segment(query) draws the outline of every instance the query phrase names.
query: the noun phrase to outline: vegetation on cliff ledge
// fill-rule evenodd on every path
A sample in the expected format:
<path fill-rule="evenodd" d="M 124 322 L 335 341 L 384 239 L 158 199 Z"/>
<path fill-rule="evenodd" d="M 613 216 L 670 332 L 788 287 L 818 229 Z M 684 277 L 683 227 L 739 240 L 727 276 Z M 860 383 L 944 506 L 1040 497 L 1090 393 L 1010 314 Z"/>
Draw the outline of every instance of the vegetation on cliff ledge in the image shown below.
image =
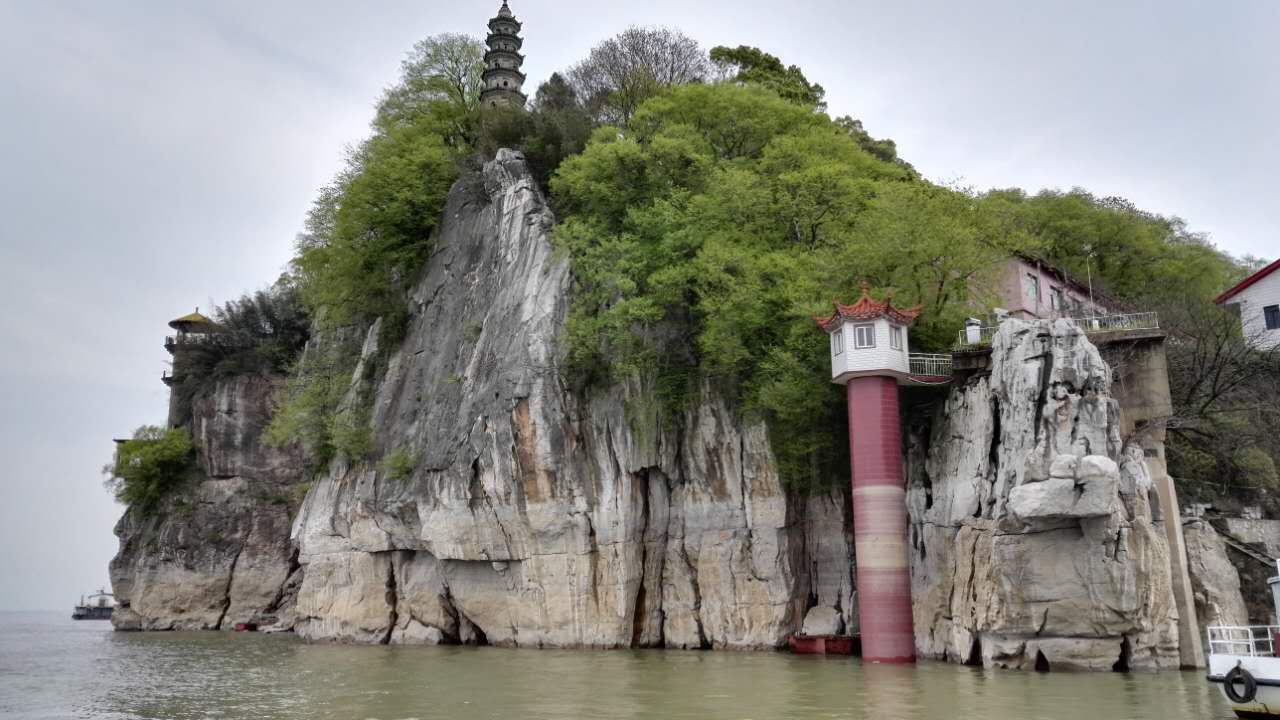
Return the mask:
<path fill-rule="evenodd" d="M 996 304 L 994 272 L 1011 252 L 1031 253 L 1093 279 L 1120 301 L 1156 310 L 1184 300 L 1209 313 L 1209 299 L 1247 269 L 1174 219 L 1144 212 L 1123 200 L 1070 191 L 975 190 L 929 183 L 899 156 L 893 140 L 875 139 L 854 117 L 829 118 L 822 88 L 799 69 L 754 47 L 716 47 L 708 55 L 676 30 L 635 28 L 602 43 L 564 75 L 555 74 L 539 88 L 529 108 L 479 108 L 483 49 L 478 40 L 452 34 L 419 42 L 378 106 L 371 137 L 352 151 L 346 169 L 320 194 L 297 246 L 293 278 L 319 335 L 343 350 L 309 352 L 297 363 L 271 430 L 277 441 L 302 440 L 321 463 L 339 451 L 357 458 L 374 452 L 365 428 L 378 357 L 352 382 L 362 332 L 381 317 L 380 352 L 392 351 L 406 327 L 406 296 L 431 254 L 432 238 L 451 183 L 501 146 L 523 150 L 537 178 L 546 186 L 560 222 L 554 239 L 571 260 L 576 280 L 566 335 L 569 380 L 579 388 L 641 373 L 655 377 L 670 421 L 696 382 L 711 381 L 739 400 L 741 410 L 768 420 L 783 477 L 792 486 L 822 486 L 845 475 L 844 411 L 839 393 L 829 385 L 825 339 L 810 320 L 835 298 L 852 299 L 861 279 L 894 292 L 895 303 L 924 305 L 923 319 L 912 335 L 913 350 L 945 351 L 964 317 Z M 1247 466 L 1263 464 L 1247 449 L 1228 454 Z"/>
<path fill-rule="evenodd" d="M 144 426 L 136 430 L 132 439 L 117 444 L 114 461 L 102 469 L 108 477 L 106 484 L 119 501 L 126 504 L 132 512 L 145 516 L 154 512 L 163 498 L 187 479 L 194 465 L 194 449 L 189 431 L 184 428 L 166 429 L 154 426 Z"/>

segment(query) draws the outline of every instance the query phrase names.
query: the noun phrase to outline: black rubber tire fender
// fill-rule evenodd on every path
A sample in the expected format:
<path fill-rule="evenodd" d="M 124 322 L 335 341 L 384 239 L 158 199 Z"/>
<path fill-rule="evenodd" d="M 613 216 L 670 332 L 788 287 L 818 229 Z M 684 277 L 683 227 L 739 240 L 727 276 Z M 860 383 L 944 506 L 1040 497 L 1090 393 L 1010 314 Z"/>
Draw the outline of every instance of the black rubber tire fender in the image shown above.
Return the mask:
<path fill-rule="evenodd" d="M 1223 678 L 1224 692 L 1232 702 L 1240 704 L 1252 702 L 1257 695 L 1257 682 L 1253 675 L 1241 666 L 1237 665 L 1227 672 Z M 1243 684 L 1243 693 L 1237 692 L 1236 686 L 1238 682 Z"/>

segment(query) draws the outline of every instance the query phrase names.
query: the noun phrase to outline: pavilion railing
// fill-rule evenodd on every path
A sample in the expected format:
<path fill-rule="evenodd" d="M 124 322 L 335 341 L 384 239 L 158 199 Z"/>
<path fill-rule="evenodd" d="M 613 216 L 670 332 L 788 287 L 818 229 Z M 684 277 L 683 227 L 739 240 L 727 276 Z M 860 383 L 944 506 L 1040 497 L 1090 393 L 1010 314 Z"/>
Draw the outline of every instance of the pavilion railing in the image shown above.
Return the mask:
<path fill-rule="evenodd" d="M 911 375 L 938 377 L 950 377 L 952 373 L 952 356 L 948 354 L 937 354 L 911 353 L 909 357 L 909 369 Z"/>
<path fill-rule="evenodd" d="M 1088 335 L 1100 333 L 1139 330 L 1160 329 L 1158 313 L 1154 312 L 1135 313 L 1071 318 L 1062 318 L 1072 321 Z M 990 345 L 992 339 L 999 326 L 966 327 L 958 332 L 956 348 L 979 347 Z"/>

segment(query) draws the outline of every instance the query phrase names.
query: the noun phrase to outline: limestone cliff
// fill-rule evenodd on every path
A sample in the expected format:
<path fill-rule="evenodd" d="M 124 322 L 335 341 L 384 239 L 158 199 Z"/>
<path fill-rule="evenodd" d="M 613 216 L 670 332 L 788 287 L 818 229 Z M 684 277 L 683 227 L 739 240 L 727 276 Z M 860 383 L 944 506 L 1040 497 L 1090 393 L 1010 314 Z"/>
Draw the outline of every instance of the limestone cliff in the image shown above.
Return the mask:
<path fill-rule="evenodd" d="M 289 541 L 290 505 L 296 505 L 297 486 L 305 478 L 303 460 L 296 451 L 270 449 L 258 437 L 270 416 L 272 384 L 266 377 L 240 377 L 217 384 L 213 391 L 195 398 L 189 423 L 199 462 L 193 478 L 146 519 L 127 512 L 115 528 L 121 546 L 110 567 L 113 590 L 120 605 L 112 618 L 116 628 L 130 630 L 183 630 L 228 628 L 240 622 L 272 623 L 291 603 L 289 588 L 297 583 L 295 554 Z"/>
<path fill-rule="evenodd" d="M 1195 518 L 1184 521 L 1189 573 L 1194 593 L 1196 608 L 1202 627 L 1213 625 L 1248 625 L 1250 619 L 1241 590 L 1241 580 L 1238 572 L 1229 559 L 1224 541 L 1211 524 L 1202 519 Z"/>
<path fill-rule="evenodd" d="M 1168 544 L 1153 520 L 1150 484 L 1142 449 L 1120 438 L 1118 404 L 1110 397 L 1111 370 L 1080 330 L 1068 321 L 1024 323 L 1013 319 L 1003 324 L 993 340 L 990 373 L 952 390 L 927 436 L 913 436 L 908 494 L 912 523 L 912 568 L 917 648 L 925 656 L 999 667 L 1103 670 L 1178 667 L 1177 615 L 1172 603 Z"/>
<path fill-rule="evenodd" d="M 301 459 L 256 444 L 268 407 L 268 386 L 246 380 L 229 383 L 197 405 L 195 426 L 205 474 L 186 507 L 175 501 L 157 521 L 121 523 L 122 550 L 112 569 L 118 593 L 129 604 L 118 623 L 133 627 L 226 627 L 230 622 L 273 617 L 307 639 L 355 642 L 500 644 L 527 647 L 774 648 L 792 632 L 841 633 L 858 629 L 846 490 L 806 497 L 783 489 L 763 424 L 743 419 L 710 384 L 700 388 L 678 418 L 662 418 L 653 388 L 643 379 L 588 391 L 566 385 L 561 342 L 571 283 L 567 259 L 555 253 L 548 238 L 554 219 L 518 153 L 506 151 L 452 189 L 425 272 L 412 293 L 406 339 L 386 352 L 386 371 L 372 390 L 375 455 L 414 458 L 412 473 L 388 473 L 379 457 L 355 464 L 340 458 L 313 482 L 285 538 L 288 509 L 255 496 L 294 488 Z M 996 337 L 990 372 L 932 396 L 935 410 L 906 433 L 917 646 L 923 656 L 1017 668 L 1176 667 L 1178 651 L 1166 539 L 1154 525 L 1144 453 L 1121 439 L 1109 368 L 1086 338 L 1069 323 L 1008 323 Z M 362 347 L 365 362 L 379 353 L 375 326 Z"/>
<path fill-rule="evenodd" d="M 825 606 L 841 629 L 855 622 L 843 494 L 799 501 L 788 497 L 779 482 L 763 425 L 739 419 L 709 387 L 703 390 L 679 423 L 661 423 L 649 388 L 638 382 L 582 395 L 570 391 L 562 378 L 558 340 L 567 309 L 568 267 L 548 243 L 552 217 L 519 155 L 503 151 L 475 183 L 460 183 L 450 196 L 434 254 L 413 298 L 409 337 L 393 355 L 375 398 L 374 425 L 379 448 L 406 450 L 419 461 L 411 477 L 392 481 L 373 464 L 336 464 L 309 495 L 293 531 L 306 569 L 295 630 L 305 637 L 367 642 L 466 642 L 529 646 L 764 648 L 778 646 L 800 623 L 809 604 Z"/>

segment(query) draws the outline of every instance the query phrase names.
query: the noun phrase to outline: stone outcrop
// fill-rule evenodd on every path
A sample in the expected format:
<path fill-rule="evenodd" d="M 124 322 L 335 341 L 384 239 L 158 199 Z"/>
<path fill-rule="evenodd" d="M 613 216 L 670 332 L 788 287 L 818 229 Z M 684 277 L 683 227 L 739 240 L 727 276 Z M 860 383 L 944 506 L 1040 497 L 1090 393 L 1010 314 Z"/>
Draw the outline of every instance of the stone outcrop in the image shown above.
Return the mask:
<path fill-rule="evenodd" d="M 1226 546 L 1217 531 L 1205 520 L 1197 518 L 1183 521 L 1189 571 L 1197 613 L 1202 627 L 1217 625 L 1249 625 L 1249 616 L 1241 590 L 1240 576 L 1228 556 Z"/>
<path fill-rule="evenodd" d="M 167 499 L 159 511 L 146 518 L 127 512 L 115 528 L 121 547 L 110 568 L 114 594 L 120 604 L 113 616 L 113 625 L 124 630 L 188 630 L 228 628 L 240 622 L 272 623 L 287 613 L 297 583 L 295 555 L 289 539 L 291 505 L 297 506 L 295 489 L 304 477 L 304 461 L 295 449 L 269 449 L 258 440 L 271 412 L 272 383 L 268 378 L 243 376 L 218 383 L 213 391 L 194 399 L 189 425 L 199 462 L 186 486 Z"/>
<path fill-rule="evenodd" d="M 1003 323 L 993 342 L 990 372 L 954 389 L 937 413 L 930 432 L 913 432 L 908 453 L 909 500 L 917 649 L 923 656 L 989 666 L 1028 669 L 1153 669 L 1178 667 L 1177 615 L 1172 603 L 1167 542 L 1152 518 L 1150 483 L 1139 448 L 1127 447 L 1120 436 L 1117 404 L 1110 398 L 1110 369 L 1080 330 L 1067 321 L 1029 323 L 1013 320 Z"/>
<path fill-rule="evenodd" d="M 376 442 L 382 453 L 402 449 L 418 460 L 412 476 L 393 480 L 374 463 L 337 463 L 309 495 L 293 530 L 306 571 L 298 602 L 297 632 L 307 638 L 363 642 L 458 642 L 540 647 L 772 648 L 784 643 L 813 604 L 827 609 L 840 627 L 856 627 L 844 495 L 837 493 L 801 501 L 783 492 L 763 424 L 743 421 L 709 386 L 703 389 L 680 418 L 664 418 L 650 388 L 641 381 L 592 392 L 575 392 L 564 384 L 559 337 L 567 310 L 568 266 L 548 242 L 553 219 L 519 155 L 503 150 L 479 177 L 454 187 L 428 268 L 412 296 L 412 321 L 404 344 L 393 353 L 372 405 Z"/>
<path fill-rule="evenodd" d="M 836 634 L 858 631 L 848 496 L 843 488 L 807 496 L 783 489 L 763 423 L 743 418 L 710 383 L 697 388 L 677 414 L 663 406 L 647 378 L 591 389 L 577 387 L 564 371 L 562 338 L 571 281 L 566 258 L 554 252 L 549 237 L 554 220 L 519 154 L 501 150 L 496 160 L 454 185 L 428 263 L 411 296 L 407 334 L 398 348 L 377 348 L 378 327 L 370 328 L 346 403 L 370 401 L 375 458 L 355 463 L 340 457 L 313 483 L 286 534 L 290 507 L 270 500 L 296 488 L 303 463 L 292 451 L 263 449 L 256 438 L 270 408 L 266 381 L 236 380 L 196 404 L 194 427 L 204 474 L 153 521 L 122 520 L 113 580 L 125 607 L 118 624 L 141 628 L 224 628 L 233 622 L 277 620 L 306 639 L 364 643 L 426 644 L 451 643 L 544 647 L 776 648 L 793 632 Z M 909 424 L 906 449 L 917 650 L 924 656 L 1008 668 L 1096 669 L 1176 667 L 1178 647 L 1166 538 L 1152 522 L 1152 480 L 1142 449 L 1122 438 L 1107 365 L 1072 324 L 1012 322 L 996 335 L 990 372 L 935 396 L 936 409 Z M 413 458 L 412 470 L 391 472 L 384 458 Z M 384 362 L 386 372 L 370 387 L 365 366 Z"/>

